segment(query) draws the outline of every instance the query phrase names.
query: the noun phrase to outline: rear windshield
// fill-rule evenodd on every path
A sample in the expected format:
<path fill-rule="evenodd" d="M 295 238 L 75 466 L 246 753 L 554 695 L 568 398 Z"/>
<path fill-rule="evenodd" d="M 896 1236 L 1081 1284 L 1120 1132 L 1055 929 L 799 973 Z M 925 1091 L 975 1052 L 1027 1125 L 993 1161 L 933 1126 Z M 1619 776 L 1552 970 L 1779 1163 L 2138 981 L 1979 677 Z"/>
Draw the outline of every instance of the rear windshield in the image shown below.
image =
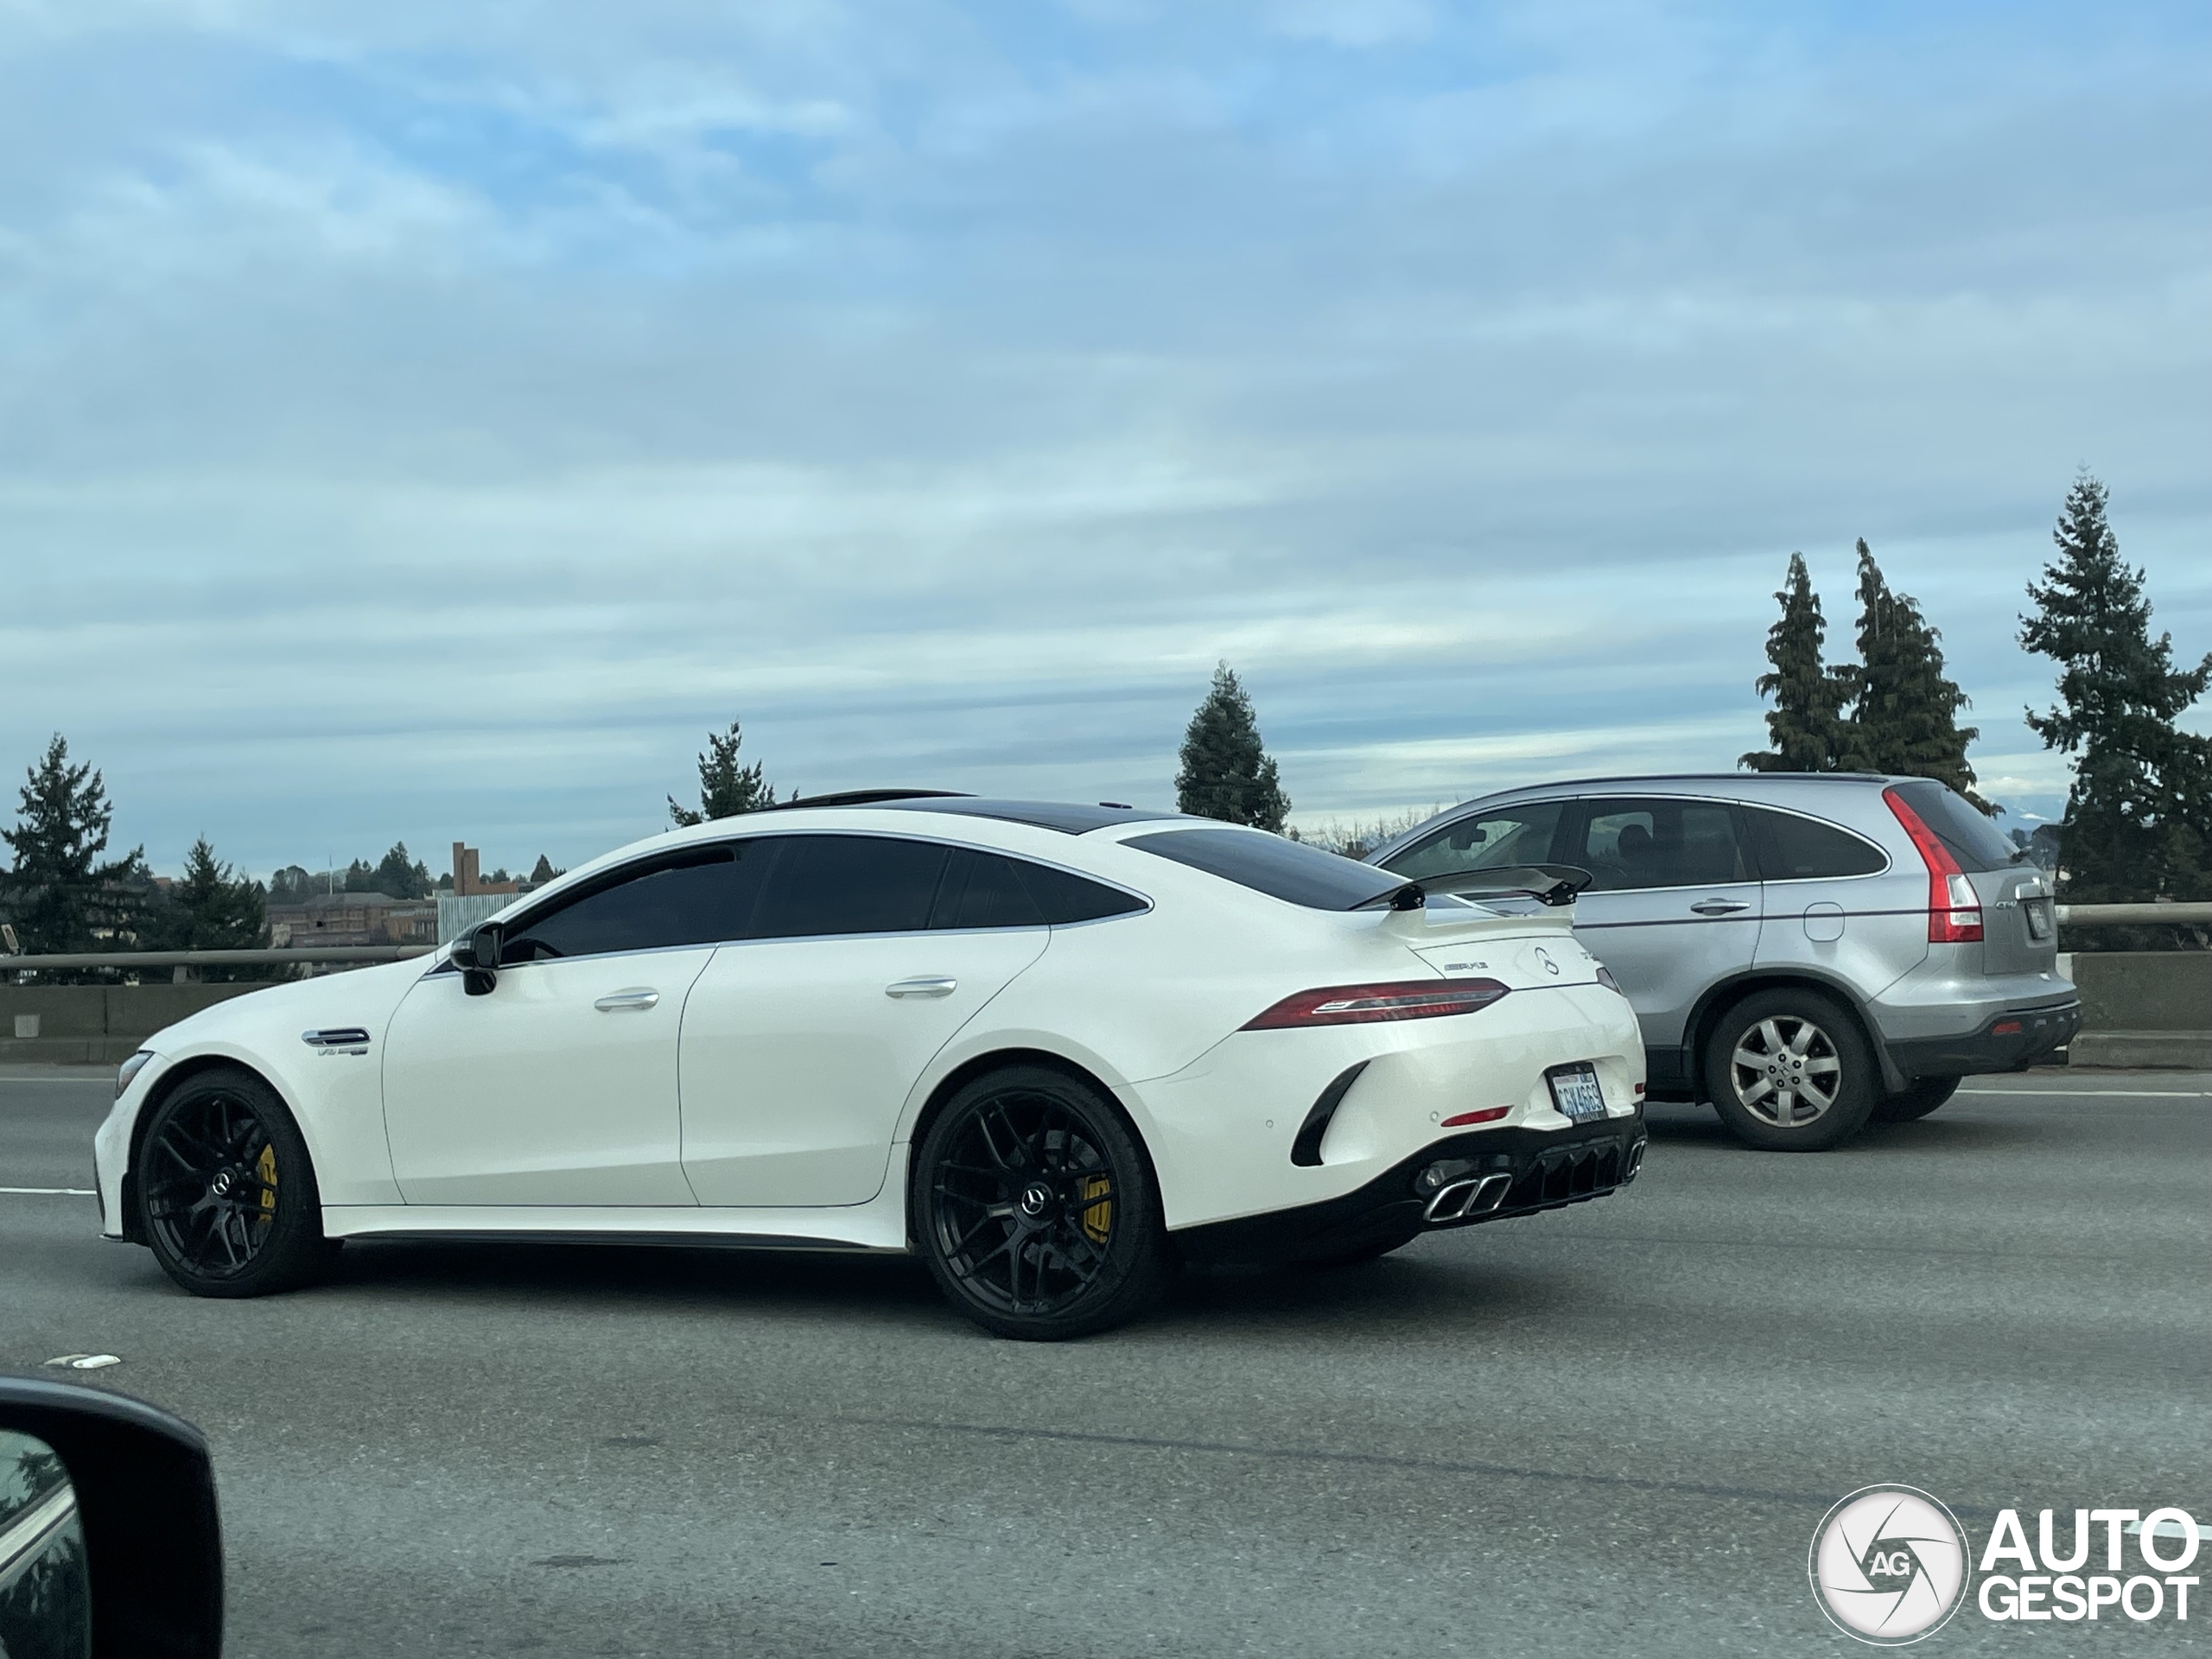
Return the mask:
<path fill-rule="evenodd" d="M 1133 837 L 1124 843 L 1287 902 L 1314 909 L 1348 910 L 1404 885 L 1404 877 L 1272 835 L 1233 829 L 1210 829 L 1155 833 Z"/>
<path fill-rule="evenodd" d="M 2009 868 L 2017 862 L 2017 849 L 1989 818 L 1947 786 L 1933 779 L 1917 779 L 1892 786 L 1950 851 L 1965 873 L 1979 873 Z"/>

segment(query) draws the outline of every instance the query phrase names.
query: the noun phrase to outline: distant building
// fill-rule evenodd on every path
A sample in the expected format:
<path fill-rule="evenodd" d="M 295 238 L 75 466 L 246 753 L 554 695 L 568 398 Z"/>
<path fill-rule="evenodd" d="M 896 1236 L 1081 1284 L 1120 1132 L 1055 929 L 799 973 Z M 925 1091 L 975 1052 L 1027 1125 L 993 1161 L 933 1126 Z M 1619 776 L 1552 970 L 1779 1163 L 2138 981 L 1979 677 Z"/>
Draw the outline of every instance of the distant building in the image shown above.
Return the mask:
<path fill-rule="evenodd" d="M 453 897 L 462 898 L 486 894 L 514 894 L 522 888 L 518 881 L 493 882 L 485 880 L 480 874 L 479 850 L 455 841 L 452 845 L 453 868 Z"/>
<path fill-rule="evenodd" d="M 272 948 L 283 949 L 393 944 L 433 945 L 438 942 L 439 906 L 434 899 L 399 899 L 378 892 L 340 892 L 310 897 L 298 903 L 270 903 L 266 909 Z"/>

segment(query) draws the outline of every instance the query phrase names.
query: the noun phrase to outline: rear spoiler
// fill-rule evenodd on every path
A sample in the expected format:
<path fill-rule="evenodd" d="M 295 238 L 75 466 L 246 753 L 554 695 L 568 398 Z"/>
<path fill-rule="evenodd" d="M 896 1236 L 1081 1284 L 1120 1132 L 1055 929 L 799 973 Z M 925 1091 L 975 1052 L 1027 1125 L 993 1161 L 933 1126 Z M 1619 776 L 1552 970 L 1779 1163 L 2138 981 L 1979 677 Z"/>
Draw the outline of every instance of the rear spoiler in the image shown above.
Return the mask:
<path fill-rule="evenodd" d="M 1432 893 L 1461 897 L 1493 896 L 1528 897 L 1552 908 L 1569 906 L 1595 880 L 1592 873 L 1578 867 L 1548 865 L 1475 869 L 1414 879 L 1352 907 L 1357 910 L 1414 911 L 1424 907 Z"/>

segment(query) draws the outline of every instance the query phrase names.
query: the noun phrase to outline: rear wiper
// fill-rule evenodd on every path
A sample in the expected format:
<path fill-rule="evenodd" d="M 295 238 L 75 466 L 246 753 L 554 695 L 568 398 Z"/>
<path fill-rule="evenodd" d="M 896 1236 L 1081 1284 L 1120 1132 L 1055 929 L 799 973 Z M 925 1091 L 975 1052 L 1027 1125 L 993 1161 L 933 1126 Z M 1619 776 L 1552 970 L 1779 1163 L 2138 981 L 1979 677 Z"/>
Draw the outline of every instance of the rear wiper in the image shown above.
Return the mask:
<path fill-rule="evenodd" d="M 1422 908 L 1432 893 L 1463 897 L 1471 895 L 1528 897 L 1552 908 L 1567 906 L 1595 880 L 1592 873 L 1578 867 L 1546 865 L 1472 869 L 1414 879 L 1351 907 L 1356 910 L 1377 909 L 1411 911 Z"/>

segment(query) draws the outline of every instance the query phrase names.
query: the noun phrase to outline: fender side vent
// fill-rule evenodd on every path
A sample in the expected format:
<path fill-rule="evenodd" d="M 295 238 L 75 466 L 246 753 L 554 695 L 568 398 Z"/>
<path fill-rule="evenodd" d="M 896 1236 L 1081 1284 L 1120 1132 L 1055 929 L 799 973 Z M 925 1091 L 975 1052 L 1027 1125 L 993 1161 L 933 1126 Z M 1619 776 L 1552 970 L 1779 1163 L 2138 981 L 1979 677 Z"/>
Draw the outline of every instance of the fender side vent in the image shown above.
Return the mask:
<path fill-rule="evenodd" d="M 365 1051 L 372 1039 L 366 1029 L 350 1027 L 310 1030 L 302 1033 L 302 1042 L 319 1050 Z"/>
<path fill-rule="evenodd" d="M 1314 1101 L 1293 1141 L 1290 1156 L 1293 1165 L 1316 1167 L 1321 1164 L 1320 1146 L 1330 1123 L 1348 1090 L 1370 1063 L 1363 1060 L 1351 1066 L 1334 1078 Z"/>

